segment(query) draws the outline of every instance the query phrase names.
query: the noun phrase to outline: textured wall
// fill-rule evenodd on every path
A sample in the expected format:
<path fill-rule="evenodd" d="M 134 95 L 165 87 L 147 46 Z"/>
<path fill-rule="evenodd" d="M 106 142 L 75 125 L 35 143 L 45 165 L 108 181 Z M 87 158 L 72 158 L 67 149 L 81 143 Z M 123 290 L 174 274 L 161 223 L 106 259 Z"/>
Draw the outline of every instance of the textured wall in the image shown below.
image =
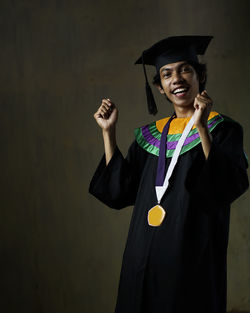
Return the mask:
<path fill-rule="evenodd" d="M 110 97 L 119 107 L 118 145 L 125 154 L 133 138 L 134 128 L 152 120 L 146 110 L 142 69 L 133 65 L 142 50 L 167 35 L 200 34 L 213 34 L 215 38 L 209 47 L 205 60 L 208 64 L 209 74 L 207 89 L 215 104 L 215 109 L 234 118 L 243 125 L 245 132 L 245 148 L 249 156 L 250 121 L 249 80 L 250 67 L 249 16 L 250 2 L 246 0 L 203 1 L 199 0 L 180 1 L 158 0 L 151 1 L 87 0 L 83 1 L 13 0 L 0 0 L 0 119 L 1 166 L 0 253 L 0 306 L 4 312 L 33 313 L 97 312 L 108 313 L 113 312 L 116 297 L 121 263 L 132 207 L 118 212 L 106 207 L 88 194 L 88 184 L 103 152 L 101 133 L 94 121 L 93 114 L 99 105 L 101 97 Z M 249 191 L 232 205 L 230 240 L 228 256 L 228 309 L 250 310 L 249 262 L 250 258 Z M 158 119 L 171 112 L 171 106 L 155 92 L 159 107 Z"/>

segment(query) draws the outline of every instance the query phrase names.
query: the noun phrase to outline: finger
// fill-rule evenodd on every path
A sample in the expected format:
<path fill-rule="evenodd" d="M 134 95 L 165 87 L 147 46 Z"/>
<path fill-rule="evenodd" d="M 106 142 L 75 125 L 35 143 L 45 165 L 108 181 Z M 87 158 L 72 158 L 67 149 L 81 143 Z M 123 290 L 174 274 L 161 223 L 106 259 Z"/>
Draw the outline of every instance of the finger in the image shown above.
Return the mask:
<path fill-rule="evenodd" d="M 103 106 L 109 107 L 107 108 L 111 107 L 111 106 L 110 102 L 105 99 L 103 99 L 101 104 L 101 108 Z"/>
<path fill-rule="evenodd" d="M 200 93 L 206 93 L 207 95 L 207 90 L 205 89 Z"/>
<path fill-rule="evenodd" d="M 206 89 L 205 89 L 201 92 L 207 94 L 208 94 Z"/>
<path fill-rule="evenodd" d="M 198 97 L 203 99 L 208 100 L 212 102 L 212 99 L 208 96 L 205 94 L 200 94 L 202 95 L 198 95 Z"/>
<path fill-rule="evenodd" d="M 211 98 L 200 95 L 197 95 L 196 97 L 198 101 L 202 101 L 203 102 L 208 103 L 208 104 L 213 102 Z"/>
<path fill-rule="evenodd" d="M 97 120 L 99 118 L 106 118 L 106 114 L 100 107 L 97 112 L 94 114 L 94 118 Z"/>
<path fill-rule="evenodd" d="M 109 114 L 108 113 L 108 110 L 105 108 L 101 108 L 100 110 L 100 114 L 101 113 L 105 115 Z"/>
<path fill-rule="evenodd" d="M 100 113 L 99 112 L 96 116 L 97 120 L 99 118 L 104 118 L 104 116 Z"/>
<path fill-rule="evenodd" d="M 203 110 L 207 108 L 208 107 L 207 103 L 198 99 L 199 100 L 195 101 L 194 106 L 195 108 Z"/>
<path fill-rule="evenodd" d="M 208 96 L 209 95 L 205 92 L 207 91 L 203 91 L 200 95 L 199 93 L 198 96 L 203 97 L 207 99 L 213 100 Z"/>
<path fill-rule="evenodd" d="M 108 98 L 104 98 L 103 100 L 102 98 L 102 103 L 104 103 L 108 105 L 108 106 L 112 106 L 113 104 L 109 98 L 107 99 Z"/>
<path fill-rule="evenodd" d="M 197 99 L 195 99 L 194 103 L 194 107 L 195 109 L 199 109 L 199 104 Z"/>
<path fill-rule="evenodd" d="M 107 113 L 101 113 L 103 112 L 99 113 L 99 116 L 96 118 L 108 119 L 109 117 Z"/>
<path fill-rule="evenodd" d="M 112 109 L 116 108 L 115 102 L 114 104 L 110 99 L 107 99 L 108 103 L 108 104 Z"/>
<path fill-rule="evenodd" d="M 97 111 L 94 115 L 94 117 L 96 120 L 102 118 L 104 118 L 103 114 L 101 112 Z"/>
<path fill-rule="evenodd" d="M 106 109 L 107 111 L 112 107 L 106 103 L 102 103 L 102 106 L 101 104 L 100 109 Z"/>
<path fill-rule="evenodd" d="M 105 103 L 103 103 L 101 107 L 106 109 L 107 111 L 111 109 L 111 107 Z"/>
<path fill-rule="evenodd" d="M 104 110 L 107 110 L 101 107 L 99 107 L 97 111 L 94 115 L 94 117 L 99 117 L 97 116 L 101 117 L 98 115 L 102 115 L 101 116 L 107 112 Z"/>
<path fill-rule="evenodd" d="M 197 96 L 198 97 L 210 98 L 207 94 L 202 92 L 203 93 L 198 93 Z"/>

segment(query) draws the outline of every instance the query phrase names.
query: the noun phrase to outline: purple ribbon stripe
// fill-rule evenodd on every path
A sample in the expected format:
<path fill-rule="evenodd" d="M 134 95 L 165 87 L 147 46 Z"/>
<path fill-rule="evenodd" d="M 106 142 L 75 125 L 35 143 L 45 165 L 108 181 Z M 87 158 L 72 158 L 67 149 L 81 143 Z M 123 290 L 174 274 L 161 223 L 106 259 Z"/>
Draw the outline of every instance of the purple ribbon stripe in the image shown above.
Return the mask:
<path fill-rule="evenodd" d="M 160 140 L 159 140 L 153 136 L 150 132 L 149 127 L 148 125 L 142 127 L 142 132 L 143 136 L 147 142 L 154 146 L 158 148 L 160 148 Z M 198 132 L 186 138 L 185 142 L 184 142 L 183 146 L 187 145 L 199 137 L 199 136 Z M 178 143 L 178 141 L 174 141 L 170 142 L 167 142 L 167 148 L 168 150 L 172 150 L 175 149 Z M 208 128 L 211 128 L 217 121 L 217 120 L 221 118 L 218 116 L 213 122 L 208 125 Z"/>

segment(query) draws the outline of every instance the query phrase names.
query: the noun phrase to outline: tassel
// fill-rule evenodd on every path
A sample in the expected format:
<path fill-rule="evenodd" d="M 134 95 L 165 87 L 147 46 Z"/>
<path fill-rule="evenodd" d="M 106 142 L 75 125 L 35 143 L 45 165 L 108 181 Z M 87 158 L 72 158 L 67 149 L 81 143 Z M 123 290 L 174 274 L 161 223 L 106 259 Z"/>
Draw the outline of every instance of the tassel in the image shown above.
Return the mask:
<path fill-rule="evenodd" d="M 148 112 L 153 115 L 156 115 L 158 111 L 157 108 L 154 98 L 151 88 L 147 80 L 146 83 L 146 90 L 147 100 L 148 108 Z"/>
<path fill-rule="evenodd" d="M 146 84 L 146 93 L 147 97 L 148 111 L 149 113 L 154 115 L 158 112 L 157 108 L 152 91 L 150 85 L 149 85 L 147 76 L 146 71 L 144 60 L 144 56 L 145 50 L 142 54 L 142 62 L 143 68 Z"/>

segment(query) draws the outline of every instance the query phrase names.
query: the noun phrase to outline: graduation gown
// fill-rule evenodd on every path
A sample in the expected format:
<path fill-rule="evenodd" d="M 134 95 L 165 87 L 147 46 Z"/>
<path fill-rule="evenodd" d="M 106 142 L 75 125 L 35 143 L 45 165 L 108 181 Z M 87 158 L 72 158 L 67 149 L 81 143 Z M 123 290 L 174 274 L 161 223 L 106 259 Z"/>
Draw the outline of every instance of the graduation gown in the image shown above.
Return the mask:
<path fill-rule="evenodd" d="M 229 230 L 230 204 L 248 189 L 247 160 L 243 148 L 243 132 L 240 124 L 216 112 L 211 112 L 208 122 L 209 129 L 213 138 L 211 149 L 207 160 L 205 159 L 198 133 L 194 126 L 185 142 L 170 181 L 169 186 L 160 203 L 167 213 L 160 227 L 148 226 L 147 218 L 148 210 L 157 204 L 155 189 L 160 136 L 168 118 L 160 120 L 136 129 L 135 133 L 136 139 L 132 142 L 125 159 L 117 146 L 107 167 L 104 154 L 90 183 L 89 192 L 108 206 L 117 210 L 133 205 L 133 211 L 123 258 L 115 313 L 183 313 L 187 312 L 198 313 L 226 313 L 227 250 Z M 171 122 L 167 140 L 166 169 L 168 168 L 176 144 L 189 118 L 176 118 Z"/>

